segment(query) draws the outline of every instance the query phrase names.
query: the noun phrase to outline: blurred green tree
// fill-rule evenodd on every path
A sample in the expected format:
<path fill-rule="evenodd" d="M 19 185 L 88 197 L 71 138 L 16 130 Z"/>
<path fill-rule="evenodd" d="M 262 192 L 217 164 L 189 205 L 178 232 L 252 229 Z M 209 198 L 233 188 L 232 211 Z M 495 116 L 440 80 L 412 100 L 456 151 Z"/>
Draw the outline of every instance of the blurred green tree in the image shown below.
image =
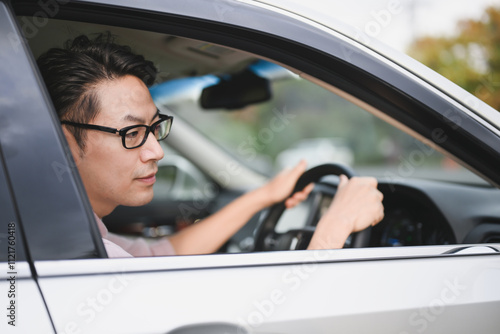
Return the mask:
<path fill-rule="evenodd" d="M 452 37 L 422 37 L 415 40 L 409 47 L 408 54 L 473 94 L 494 108 L 500 111 L 500 8 L 488 7 L 480 20 L 466 20 L 458 22 L 457 33 Z"/>

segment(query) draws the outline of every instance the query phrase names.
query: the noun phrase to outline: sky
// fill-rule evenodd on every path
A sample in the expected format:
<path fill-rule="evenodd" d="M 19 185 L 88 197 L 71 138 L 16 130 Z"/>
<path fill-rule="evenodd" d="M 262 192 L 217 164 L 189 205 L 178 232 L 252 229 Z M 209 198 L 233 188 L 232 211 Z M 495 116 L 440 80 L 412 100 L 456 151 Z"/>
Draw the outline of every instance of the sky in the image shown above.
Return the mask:
<path fill-rule="evenodd" d="M 480 19 L 486 7 L 494 5 L 500 8 L 500 0 L 346 0 L 286 0 L 314 7 L 323 12 L 334 13 L 336 18 L 348 24 L 371 34 L 370 36 L 380 40 L 391 47 L 404 52 L 413 38 L 425 35 L 444 36 L 453 34 L 456 30 L 457 21 L 465 19 Z"/>

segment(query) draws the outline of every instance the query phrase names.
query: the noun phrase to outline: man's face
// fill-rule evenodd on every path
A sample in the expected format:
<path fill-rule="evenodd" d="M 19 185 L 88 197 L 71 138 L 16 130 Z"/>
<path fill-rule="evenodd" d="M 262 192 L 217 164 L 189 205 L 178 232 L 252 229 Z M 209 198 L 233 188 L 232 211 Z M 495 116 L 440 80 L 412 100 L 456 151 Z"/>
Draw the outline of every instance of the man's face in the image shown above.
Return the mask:
<path fill-rule="evenodd" d="M 87 130 L 85 151 L 81 154 L 73 136 L 64 128 L 69 144 L 92 206 L 97 215 L 102 217 L 110 213 L 117 205 L 134 206 L 143 205 L 151 201 L 153 196 L 153 186 L 157 169 L 157 161 L 163 158 L 164 153 L 160 145 L 153 135 L 149 134 L 147 139 L 143 146 L 133 149 L 125 149 L 122 145 L 122 139 L 119 135 L 93 130 Z M 99 84 L 96 89 L 100 103 L 100 109 L 97 117 L 90 123 L 103 126 L 120 129 L 127 126 L 142 124 L 150 125 L 159 119 L 157 115 L 157 109 L 145 84 L 135 76 L 126 76 L 121 78 Z"/>

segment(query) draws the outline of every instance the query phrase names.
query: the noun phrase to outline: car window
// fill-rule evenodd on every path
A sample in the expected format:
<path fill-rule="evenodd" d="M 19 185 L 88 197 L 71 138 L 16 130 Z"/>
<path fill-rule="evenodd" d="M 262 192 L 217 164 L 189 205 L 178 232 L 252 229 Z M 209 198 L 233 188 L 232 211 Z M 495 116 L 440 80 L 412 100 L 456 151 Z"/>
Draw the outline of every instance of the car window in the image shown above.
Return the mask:
<path fill-rule="evenodd" d="M 246 52 L 228 48 L 208 42 L 149 32 L 119 28 L 114 31 L 118 34 L 120 42 L 130 45 L 139 52 L 144 52 L 159 67 L 158 84 L 150 89 L 157 105 L 168 107 L 211 140 L 236 156 L 245 165 L 267 175 L 271 175 L 303 158 L 307 160 L 310 167 L 326 162 L 335 162 L 348 165 L 356 169 L 360 175 L 370 175 L 392 179 L 413 177 L 464 182 L 485 182 L 441 153 L 347 100 L 310 81 L 301 78 L 269 61 L 264 61 Z M 258 76 L 270 78 L 270 100 L 262 103 L 253 103 L 248 106 L 228 109 L 201 106 L 200 96 L 202 89 L 214 83 L 228 73 L 241 73 L 244 68 L 252 68 Z M 200 175 L 182 162 L 182 166 L 190 170 L 180 170 L 176 161 L 165 162 L 160 179 L 163 183 L 159 193 L 177 184 L 173 198 L 185 197 L 192 193 L 192 184 Z M 105 26 L 96 26 L 80 23 L 51 20 L 45 29 L 40 32 L 51 36 L 57 34 L 64 42 L 73 35 L 60 27 L 73 26 L 83 31 L 101 32 L 112 28 Z M 135 37 L 142 35 L 144 41 L 166 40 L 164 49 L 155 49 Z M 38 35 L 29 42 L 36 57 L 47 48 L 37 42 Z M 179 188 L 179 180 L 190 183 Z"/>
<path fill-rule="evenodd" d="M 267 102 L 229 111 L 224 109 L 204 110 L 198 103 L 191 100 L 169 105 L 178 115 L 186 120 L 200 131 L 239 158 L 242 163 L 266 174 L 271 175 L 284 168 L 291 167 L 303 159 L 307 160 L 309 168 L 324 163 L 337 163 L 351 166 L 361 175 L 371 175 L 390 179 L 409 178 L 407 177 L 466 182 L 483 182 L 477 176 L 441 153 L 347 100 L 311 82 L 296 76 L 291 76 L 285 80 L 273 81 L 271 89 L 274 98 Z"/>
<path fill-rule="evenodd" d="M 0 229 L 0 262 L 8 262 L 8 266 L 13 266 L 10 271 L 15 271 L 15 265 L 16 261 L 25 261 L 26 259 L 22 238 L 20 223 L 15 212 L 15 208 L 9 191 L 9 187 L 2 162 L 2 152 L 0 146 Z"/>
<path fill-rule="evenodd" d="M 155 204 L 136 208 L 128 208 L 116 220 L 116 225 L 133 227 L 133 234 L 145 235 L 143 226 L 163 227 L 159 224 L 177 227 L 164 230 L 168 234 L 204 218 L 244 192 L 260 185 L 269 176 L 306 158 L 310 167 L 331 162 L 353 167 L 359 175 L 368 175 L 395 181 L 402 179 L 419 178 L 457 181 L 461 183 L 484 182 L 472 173 L 441 153 L 368 111 L 377 108 L 382 112 L 388 112 L 375 103 L 364 107 L 323 87 L 342 92 L 341 88 L 329 84 L 322 85 L 307 80 L 270 61 L 244 51 L 194 39 L 124 28 L 111 30 L 119 36 L 118 42 L 126 44 L 155 62 L 160 71 L 157 84 L 149 89 L 158 108 L 166 114 L 172 113 L 176 119 L 172 133 L 165 143 L 165 158 L 158 163 L 159 171 L 155 188 Z M 403 203 L 410 207 L 393 205 L 392 221 L 387 220 L 391 234 L 387 234 L 382 224 L 376 246 L 455 243 L 455 239 L 447 220 L 425 195 L 419 206 L 415 205 L 414 194 L 420 195 L 420 189 L 414 188 L 407 193 Z M 57 35 L 60 44 L 74 35 L 61 33 L 66 25 L 85 32 L 97 33 L 113 27 L 53 20 L 37 37 L 41 40 Z M 230 241 L 237 251 L 250 251 L 258 216 Z M 299 228 L 305 223 L 298 224 L 277 225 L 277 232 Z M 248 167 L 261 177 L 257 180 L 239 171 Z M 44 51 L 35 41 L 30 43 L 35 57 Z M 401 243 L 409 230 L 417 231 L 411 242 Z M 230 152 L 240 163 L 235 170 L 232 159 L 218 151 Z M 389 191 L 396 200 L 403 197 L 389 184 Z M 427 232 L 421 224 L 422 220 L 436 227 Z M 433 215 L 423 216 L 408 211 L 427 212 L 431 206 Z M 114 223 L 106 217 L 104 221 L 112 233 Z M 232 187 L 231 176 L 238 178 L 240 187 Z M 219 91 L 210 89 L 215 86 L 227 92 L 218 98 Z M 152 47 L 154 41 L 163 43 L 161 48 Z M 425 232 L 429 236 L 424 243 L 420 237 Z M 402 225 L 398 222 L 405 222 L 410 215 L 411 223 Z M 378 97 L 379 91 L 369 92 Z M 444 234 L 446 238 L 432 238 Z M 294 212 L 292 221 L 299 216 Z M 213 186 L 216 181 L 221 190 Z M 149 41 L 146 48 L 143 41 Z"/>

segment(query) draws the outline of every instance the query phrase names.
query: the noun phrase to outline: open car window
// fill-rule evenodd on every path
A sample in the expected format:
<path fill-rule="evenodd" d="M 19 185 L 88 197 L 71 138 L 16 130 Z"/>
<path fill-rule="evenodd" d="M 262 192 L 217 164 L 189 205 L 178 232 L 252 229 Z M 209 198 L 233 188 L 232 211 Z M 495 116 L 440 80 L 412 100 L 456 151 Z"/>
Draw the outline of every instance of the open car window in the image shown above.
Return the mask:
<path fill-rule="evenodd" d="M 388 115 L 396 110 L 403 115 L 406 111 L 396 98 L 393 106 L 390 96 L 348 82 L 344 87 L 371 94 L 374 104 L 354 98 L 341 85 L 343 79 L 331 73 L 332 82 L 339 81 L 339 86 L 320 80 L 295 67 L 282 65 L 280 61 L 217 43 L 170 34 L 89 23 L 49 19 L 44 27 L 28 41 L 35 58 L 51 47 L 61 47 L 65 41 L 83 33 L 93 35 L 108 31 L 115 36 L 118 43 L 131 46 L 134 51 L 153 61 L 159 70 L 157 81 L 150 89 L 155 103 L 163 113 L 175 115 L 176 121 L 172 133 L 164 144 L 166 158 L 161 163 L 153 202 L 141 208 L 119 208 L 104 221 L 112 232 L 148 237 L 161 237 L 170 235 L 216 211 L 241 194 L 260 185 L 283 168 L 289 168 L 304 158 L 310 167 L 328 163 L 335 163 L 353 168 L 357 174 L 378 177 L 386 199 L 386 220 L 375 229 L 367 246 L 439 245 L 461 243 L 475 226 L 476 211 L 453 212 L 448 206 L 457 201 L 473 206 L 477 202 L 468 200 L 471 191 L 484 191 L 474 199 L 487 198 L 489 190 L 496 194 L 489 201 L 499 196 L 487 181 L 465 168 L 453 154 L 440 147 L 442 137 L 421 141 L 422 136 L 409 127 L 411 122 L 403 126 Z M 338 179 L 332 178 L 325 190 L 318 190 L 316 198 L 304 202 L 296 210 L 286 214 L 277 226 L 278 233 L 306 226 L 313 227 L 334 195 Z M 222 248 L 220 253 L 254 251 L 255 232 L 261 221 L 260 212 Z M 411 112 L 427 113 L 420 101 L 412 100 Z M 461 147 L 450 140 L 445 143 L 458 151 Z M 439 123 L 424 131 L 441 130 Z M 428 187 L 427 181 L 439 181 L 438 192 L 433 182 Z M 449 194 L 458 194 L 456 198 L 446 200 Z M 23 23 L 31 18 L 21 17 Z M 451 124 L 444 122 L 443 129 Z"/>

